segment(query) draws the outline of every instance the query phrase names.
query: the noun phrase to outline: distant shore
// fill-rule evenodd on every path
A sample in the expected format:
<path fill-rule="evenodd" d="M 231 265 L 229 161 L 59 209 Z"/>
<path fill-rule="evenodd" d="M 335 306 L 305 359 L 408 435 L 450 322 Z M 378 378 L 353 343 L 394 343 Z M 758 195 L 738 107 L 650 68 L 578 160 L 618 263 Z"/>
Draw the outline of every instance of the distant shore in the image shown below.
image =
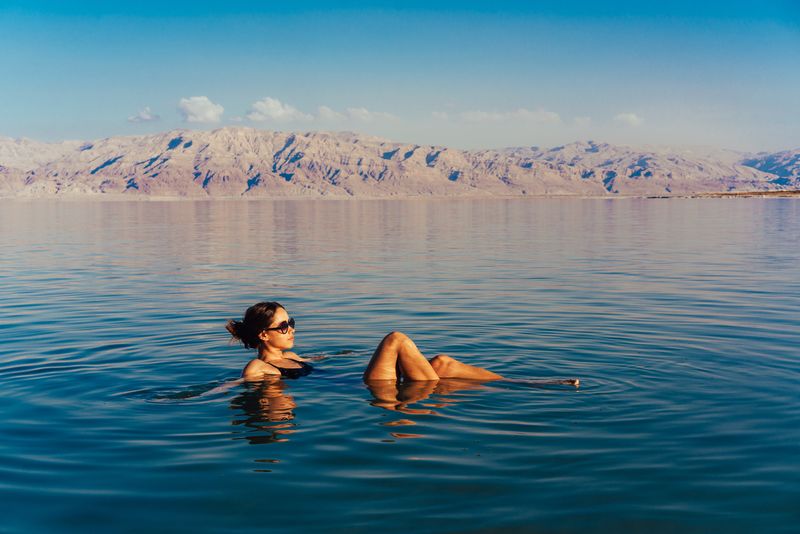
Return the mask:
<path fill-rule="evenodd" d="M 772 197 L 786 198 L 789 197 L 800 197 L 800 190 L 785 190 L 783 191 L 750 191 L 730 192 L 708 193 L 703 193 L 691 196 L 691 198 L 717 198 L 740 197 L 749 198 Z"/>
<path fill-rule="evenodd" d="M 683 195 L 630 195 L 608 196 L 554 195 L 429 195 L 407 196 L 342 196 L 338 195 L 298 197 L 289 196 L 283 197 L 237 197 L 233 196 L 211 197 L 165 196 L 141 196 L 122 194 L 105 194 L 30 196 L 0 196 L 0 202 L 143 202 L 147 203 L 198 202 L 282 202 L 310 201 L 331 202 L 366 201 L 437 201 L 456 200 L 475 201 L 498 200 L 601 200 L 605 201 L 612 200 L 620 201 L 631 200 L 676 200 L 732 198 L 800 198 L 800 190 L 779 191 L 711 192 Z"/>

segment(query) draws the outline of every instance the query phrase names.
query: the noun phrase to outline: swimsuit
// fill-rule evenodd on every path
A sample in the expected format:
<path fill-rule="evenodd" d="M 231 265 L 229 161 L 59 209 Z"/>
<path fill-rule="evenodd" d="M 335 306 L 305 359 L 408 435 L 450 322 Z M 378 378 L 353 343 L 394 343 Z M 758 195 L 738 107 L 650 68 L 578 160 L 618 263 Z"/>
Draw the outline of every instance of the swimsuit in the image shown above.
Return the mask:
<path fill-rule="evenodd" d="M 298 368 L 284 368 L 267 362 L 275 368 L 279 370 L 282 378 L 288 378 L 293 379 L 308 375 L 312 372 L 313 366 L 305 362 L 294 360 L 302 366 Z"/>

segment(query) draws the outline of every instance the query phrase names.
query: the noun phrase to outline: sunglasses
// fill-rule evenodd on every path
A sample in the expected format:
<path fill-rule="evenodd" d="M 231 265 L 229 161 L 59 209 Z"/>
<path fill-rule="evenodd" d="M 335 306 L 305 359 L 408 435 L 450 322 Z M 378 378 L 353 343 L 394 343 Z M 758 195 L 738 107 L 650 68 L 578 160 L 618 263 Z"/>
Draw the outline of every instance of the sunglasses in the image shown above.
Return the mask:
<path fill-rule="evenodd" d="M 295 318 L 289 318 L 288 321 L 281 322 L 278 326 L 270 328 L 265 328 L 264 331 L 277 331 L 283 334 L 288 333 L 289 328 L 295 329 Z"/>

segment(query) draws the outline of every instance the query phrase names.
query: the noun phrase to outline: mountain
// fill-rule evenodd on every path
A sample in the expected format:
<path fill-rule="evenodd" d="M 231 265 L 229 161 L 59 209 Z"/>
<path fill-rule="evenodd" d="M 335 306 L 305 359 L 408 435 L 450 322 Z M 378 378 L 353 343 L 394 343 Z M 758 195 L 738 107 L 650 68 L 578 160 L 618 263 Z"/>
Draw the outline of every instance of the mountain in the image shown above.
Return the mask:
<path fill-rule="evenodd" d="M 553 148 L 524 147 L 490 150 L 460 150 L 439 146 L 400 143 L 352 133 L 288 133 L 233 127 L 209 131 L 177 130 L 154 135 L 108 138 L 90 142 L 39 143 L 34 141 L 0 138 L 0 197 L 94 196 L 215 198 L 469 196 L 534 195 L 595 196 L 599 197 L 685 195 L 705 192 L 760 191 L 800 188 L 800 150 L 758 155 L 722 150 L 676 149 L 652 147 L 636 148 L 590 142 L 579 142 Z"/>
<path fill-rule="evenodd" d="M 777 176 L 772 182 L 779 185 L 796 187 L 800 182 L 800 150 L 795 150 L 791 151 L 784 151 L 771 154 L 767 153 L 761 153 L 751 158 L 745 159 L 743 164 L 752 167 L 769 174 Z"/>
<path fill-rule="evenodd" d="M 33 169 L 43 164 L 57 159 L 73 151 L 84 143 L 77 141 L 66 141 L 59 143 L 45 143 L 25 138 L 15 139 L 0 136 L 0 166 L 28 170 Z"/>

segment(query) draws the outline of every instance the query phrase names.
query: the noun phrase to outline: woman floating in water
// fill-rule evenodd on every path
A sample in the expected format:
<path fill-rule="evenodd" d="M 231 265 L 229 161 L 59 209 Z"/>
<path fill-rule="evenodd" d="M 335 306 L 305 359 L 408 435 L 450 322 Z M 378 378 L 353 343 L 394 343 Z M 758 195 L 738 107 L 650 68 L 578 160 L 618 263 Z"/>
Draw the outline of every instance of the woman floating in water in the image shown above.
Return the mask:
<path fill-rule="evenodd" d="M 310 374 L 312 366 L 290 350 L 294 346 L 295 322 L 278 302 L 260 302 L 248 308 L 242 321 L 230 320 L 225 328 L 247 348 L 258 350 L 258 356 L 247 364 L 242 373 L 244 380 L 260 380 L 271 376 L 293 378 Z"/>
<path fill-rule="evenodd" d="M 283 306 L 276 302 L 260 302 L 247 309 L 242 321 L 229 321 L 226 328 L 234 338 L 239 340 L 248 348 L 257 349 L 258 357 L 250 361 L 243 370 L 242 377 L 246 380 L 261 380 L 271 377 L 282 377 L 293 378 L 309 374 L 313 368 L 307 361 L 290 351 L 294 344 L 295 322 L 288 314 Z M 505 379 L 500 375 L 482 368 L 465 364 L 443 353 L 427 360 L 409 337 L 399 332 L 393 332 L 384 337 L 376 349 L 363 375 L 364 382 L 387 381 L 434 381 L 442 379 L 454 379 L 488 381 Z M 551 383 L 578 385 L 578 379 L 549 381 Z"/>

